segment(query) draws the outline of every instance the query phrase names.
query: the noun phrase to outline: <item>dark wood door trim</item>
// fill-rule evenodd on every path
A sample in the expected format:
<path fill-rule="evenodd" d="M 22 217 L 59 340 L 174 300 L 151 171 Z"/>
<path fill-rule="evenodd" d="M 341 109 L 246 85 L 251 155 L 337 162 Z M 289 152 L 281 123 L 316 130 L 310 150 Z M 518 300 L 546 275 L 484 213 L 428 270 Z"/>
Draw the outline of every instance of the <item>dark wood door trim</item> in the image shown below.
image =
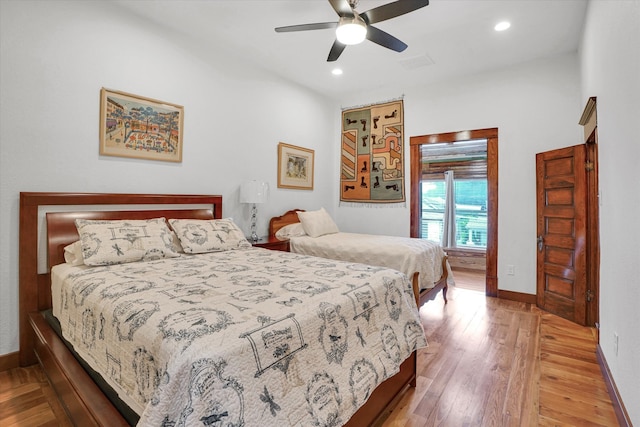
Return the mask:
<path fill-rule="evenodd" d="M 591 296 L 591 302 L 587 305 L 586 324 L 593 327 L 599 322 L 599 282 L 600 260 L 599 231 L 599 209 L 598 190 L 599 186 L 598 177 L 598 156 L 596 130 L 594 130 L 586 142 L 586 158 L 587 164 L 592 166 L 587 168 L 587 281 L 587 290 Z"/>
<path fill-rule="evenodd" d="M 486 262 L 486 295 L 497 297 L 498 293 L 497 261 L 498 253 L 498 129 L 493 127 L 485 129 L 426 135 L 414 136 L 410 137 L 410 174 L 411 184 L 410 188 L 411 200 L 410 206 L 411 214 L 411 237 L 420 237 L 420 219 L 421 197 L 420 192 L 421 170 L 421 145 L 446 142 L 450 143 L 474 139 L 487 139 L 487 239 Z"/>

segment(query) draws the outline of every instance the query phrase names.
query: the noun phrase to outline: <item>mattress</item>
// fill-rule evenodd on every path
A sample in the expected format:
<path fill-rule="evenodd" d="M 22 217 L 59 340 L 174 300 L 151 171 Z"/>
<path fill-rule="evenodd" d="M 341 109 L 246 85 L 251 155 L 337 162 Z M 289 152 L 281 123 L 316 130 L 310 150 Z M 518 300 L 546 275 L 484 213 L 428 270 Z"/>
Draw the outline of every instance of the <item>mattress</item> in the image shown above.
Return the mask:
<path fill-rule="evenodd" d="M 398 270 L 411 278 L 415 272 L 419 273 L 419 282 L 420 290 L 431 289 L 443 274 L 442 260 L 445 255 L 444 250 L 438 243 L 423 239 L 378 235 L 340 232 L 317 237 L 303 236 L 290 237 L 290 250 L 296 253 L 352 262 L 364 263 Z"/>
<path fill-rule="evenodd" d="M 411 286 L 405 275 L 394 270 L 355 263 L 334 261 L 290 253 L 252 248 L 199 255 L 183 255 L 177 258 L 100 267 L 60 265 L 52 269 L 53 313 L 60 322 L 64 338 L 72 344 L 77 353 L 99 373 L 125 403 L 141 416 L 139 425 L 342 425 L 363 404 L 377 385 L 397 372 L 401 363 L 415 350 L 426 345 Z"/>

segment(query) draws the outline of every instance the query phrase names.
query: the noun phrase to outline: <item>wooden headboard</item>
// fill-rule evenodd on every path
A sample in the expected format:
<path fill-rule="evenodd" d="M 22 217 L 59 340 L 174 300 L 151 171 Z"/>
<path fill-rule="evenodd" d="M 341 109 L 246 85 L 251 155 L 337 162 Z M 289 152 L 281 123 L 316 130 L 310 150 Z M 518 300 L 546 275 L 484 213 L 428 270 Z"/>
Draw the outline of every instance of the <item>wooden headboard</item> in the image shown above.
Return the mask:
<path fill-rule="evenodd" d="M 91 193 L 66 193 L 20 192 L 19 268 L 19 297 L 20 365 L 26 366 L 37 362 L 33 351 L 34 343 L 33 332 L 29 326 L 28 313 L 51 308 L 50 272 L 38 273 L 38 239 L 39 211 L 41 207 L 52 210 L 57 206 L 73 206 L 78 208 L 78 212 L 47 212 L 47 263 L 48 267 L 64 262 L 63 247 L 79 239 L 74 221 L 78 218 L 91 219 L 146 219 L 159 217 L 209 219 L 222 217 L 222 195 L 186 195 Z M 149 209 L 131 210 L 109 210 L 109 205 L 126 206 L 126 205 L 149 206 Z M 180 205 L 200 205 L 196 208 L 180 208 Z M 96 206 L 105 206 L 105 211 L 95 210 Z"/>
<path fill-rule="evenodd" d="M 306 212 L 301 209 L 294 209 L 286 212 L 282 215 L 277 217 L 272 217 L 269 224 L 269 236 L 274 237 L 277 231 L 284 227 L 284 226 L 299 222 L 297 212 Z"/>
<path fill-rule="evenodd" d="M 47 234 L 47 260 L 48 269 L 58 264 L 64 263 L 64 247 L 78 240 L 79 236 L 75 224 L 75 219 L 103 220 L 122 219 L 146 219 L 162 217 L 168 218 L 189 219 L 207 219 L 220 218 L 220 216 L 215 217 L 212 209 L 195 209 L 191 210 L 150 210 L 128 211 L 93 211 L 71 212 L 50 212 L 46 213 Z"/>

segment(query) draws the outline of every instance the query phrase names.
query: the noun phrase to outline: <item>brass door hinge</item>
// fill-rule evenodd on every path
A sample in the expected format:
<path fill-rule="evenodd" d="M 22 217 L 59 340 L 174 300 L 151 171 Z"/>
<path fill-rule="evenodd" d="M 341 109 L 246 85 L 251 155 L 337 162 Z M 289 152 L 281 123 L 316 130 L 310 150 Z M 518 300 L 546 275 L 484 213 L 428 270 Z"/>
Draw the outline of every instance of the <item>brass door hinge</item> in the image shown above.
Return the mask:
<path fill-rule="evenodd" d="M 592 290 L 587 290 L 586 293 L 586 298 L 587 302 L 591 302 L 595 296 Z"/>
<path fill-rule="evenodd" d="M 589 161 L 585 162 L 585 169 L 588 171 L 593 171 L 594 169 L 594 163 Z"/>

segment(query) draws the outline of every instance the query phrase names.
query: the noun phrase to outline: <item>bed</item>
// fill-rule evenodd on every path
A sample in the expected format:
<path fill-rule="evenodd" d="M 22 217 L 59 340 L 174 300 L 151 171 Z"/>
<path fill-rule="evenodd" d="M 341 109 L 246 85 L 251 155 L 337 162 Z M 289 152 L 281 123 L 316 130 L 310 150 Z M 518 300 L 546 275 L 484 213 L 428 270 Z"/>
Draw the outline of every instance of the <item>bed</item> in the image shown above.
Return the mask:
<path fill-rule="evenodd" d="M 416 377 L 416 349 L 426 344 L 413 298 L 416 292 L 405 276 L 395 271 L 361 264 L 328 262 L 324 259 L 251 247 L 198 255 L 182 255 L 136 262 L 90 267 L 65 263 L 65 248 L 79 239 L 76 221 L 148 220 L 162 218 L 209 221 L 222 218 L 221 196 L 46 193 L 20 193 L 20 361 L 23 366 L 39 362 L 71 420 L 77 425 L 129 426 L 141 415 L 141 425 L 234 425 L 299 424 L 368 426 L 385 416 Z M 43 208 L 54 212 L 46 214 L 46 238 L 47 263 L 53 270 L 38 272 L 38 230 Z M 92 366 L 84 366 L 94 358 L 102 358 L 108 365 L 102 376 L 91 378 Z M 52 307 L 62 328 L 72 326 L 61 338 L 48 320 Z M 103 334 L 121 337 L 115 344 L 99 343 Z M 55 212 L 59 206 L 90 207 L 71 212 Z M 117 277 L 116 283 L 103 283 L 103 273 Z M 139 336 L 145 328 L 157 332 L 148 339 Z M 358 346 L 376 357 L 356 355 Z M 162 311 L 177 301 L 179 310 L 171 312 Z M 115 347 L 122 347 L 133 359 L 125 359 Z M 99 348 L 97 357 L 84 352 L 91 347 Z M 303 358 L 310 352 L 322 360 Z M 93 298 L 99 305 L 84 305 Z M 136 393 L 125 394 L 128 386 Z M 76 359 L 72 351 L 86 358 Z M 141 291 L 155 292 L 152 297 Z M 202 263 L 204 270 L 194 271 Z"/>
<path fill-rule="evenodd" d="M 419 290 L 419 306 L 432 299 L 442 290 L 444 302 L 447 303 L 448 282 L 453 280 L 446 254 L 441 246 L 437 243 L 422 239 L 366 234 L 340 232 L 334 222 L 323 209 L 310 212 L 299 209 L 292 209 L 281 215 L 270 219 L 269 234 L 271 238 L 289 239 L 290 250 L 297 253 L 353 262 L 357 262 L 395 269 L 404 273 L 414 282 L 414 286 Z M 300 222 L 300 215 L 305 219 L 304 228 Z"/>

